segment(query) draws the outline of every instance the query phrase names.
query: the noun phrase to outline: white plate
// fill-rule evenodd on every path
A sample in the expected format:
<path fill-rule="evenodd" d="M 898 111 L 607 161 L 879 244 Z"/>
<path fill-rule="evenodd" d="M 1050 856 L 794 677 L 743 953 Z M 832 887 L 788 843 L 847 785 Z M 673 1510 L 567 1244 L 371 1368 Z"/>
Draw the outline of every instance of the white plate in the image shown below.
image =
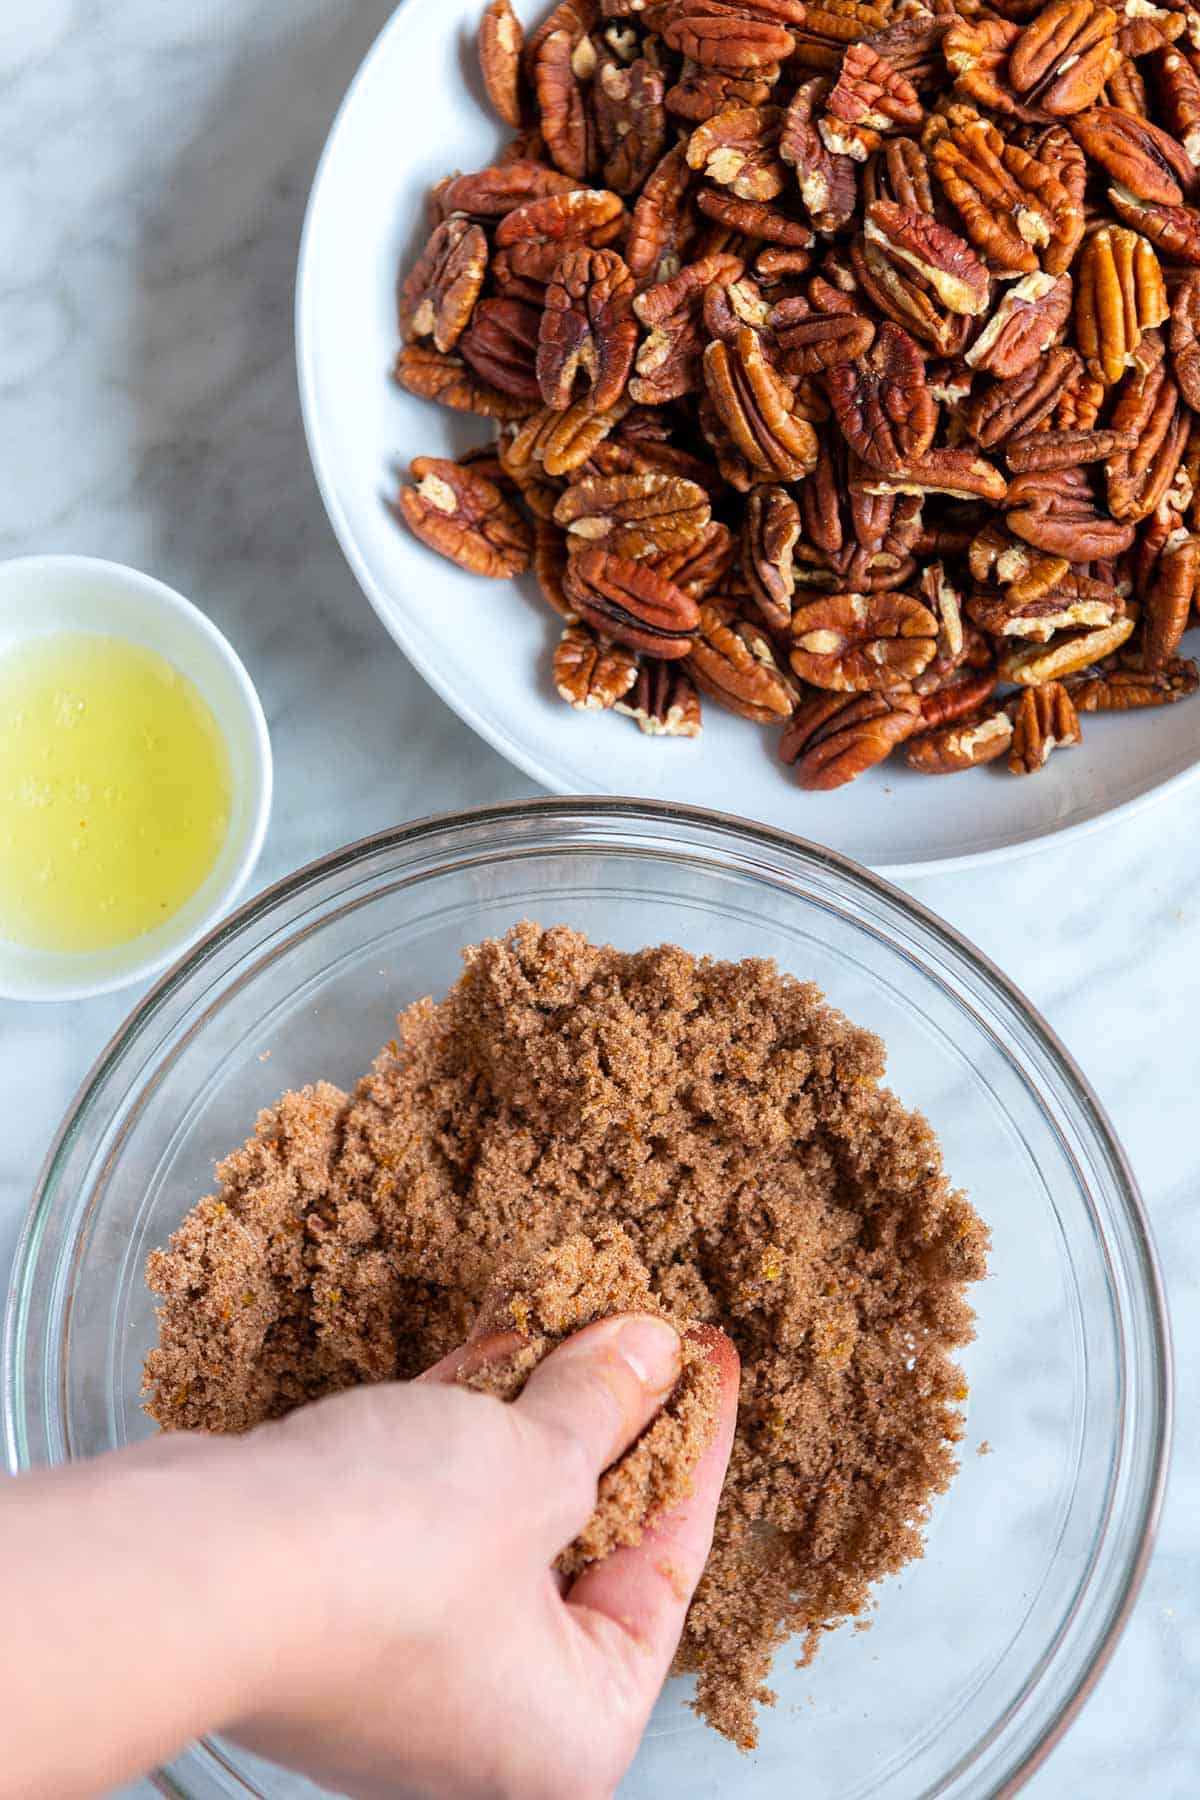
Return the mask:
<path fill-rule="evenodd" d="M 555 792 L 612 793 L 711 806 L 790 830 L 892 874 L 1021 852 L 1052 835 L 1085 832 L 1195 775 L 1200 755 L 1200 700 L 1126 717 L 1088 718 L 1082 747 L 1057 755 L 1036 779 L 1014 780 L 1002 766 L 941 779 L 913 775 L 896 760 L 831 794 L 805 794 L 773 756 L 778 736 L 707 706 L 700 740 L 650 740 L 627 718 L 573 714 L 555 695 L 548 671 L 559 624 L 540 600 L 532 577 L 514 585 L 471 577 L 417 543 L 386 509 L 399 469 L 418 453 L 453 454 L 490 436 L 488 425 L 406 395 L 388 379 L 397 346 L 395 283 L 427 235 L 426 192 L 446 172 L 484 167 L 504 140 L 484 101 L 475 63 L 474 35 L 483 0 L 404 0 L 371 51 L 342 104 L 315 180 L 300 256 L 296 326 L 301 397 L 317 482 L 344 552 L 386 628 L 443 698 L 506 757 Z M 524 19 L 540 17 L 543 7 L 517 2 Z"/>

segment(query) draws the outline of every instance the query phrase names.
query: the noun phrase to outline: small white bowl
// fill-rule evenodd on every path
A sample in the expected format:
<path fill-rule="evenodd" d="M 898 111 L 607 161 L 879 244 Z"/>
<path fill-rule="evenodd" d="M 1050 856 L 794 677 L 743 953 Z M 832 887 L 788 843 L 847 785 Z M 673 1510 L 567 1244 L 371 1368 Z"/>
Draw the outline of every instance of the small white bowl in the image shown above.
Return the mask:
<path fill-rule="evenodd" d="M 0 938 L 0 998 L 46 1001 L 77 1000 L 112 991 L 162 970 L 229 910 L 249 878 L 262 846 L 270 810 L 274 774 L 267 725 L 257 693 L 235 651 L 203 613 L 165 584 L 124 565 L 78 555 L 45 555 L 0 562 L 0 656 L 16 644 L 65 630 L 124 638 L 160 654 L 192 682 L 210 708 L 230 753 L 233 806 L 224 844 L 206 880 L 168 921 L 128 942 L 81 954 L 38 950 Z"/>

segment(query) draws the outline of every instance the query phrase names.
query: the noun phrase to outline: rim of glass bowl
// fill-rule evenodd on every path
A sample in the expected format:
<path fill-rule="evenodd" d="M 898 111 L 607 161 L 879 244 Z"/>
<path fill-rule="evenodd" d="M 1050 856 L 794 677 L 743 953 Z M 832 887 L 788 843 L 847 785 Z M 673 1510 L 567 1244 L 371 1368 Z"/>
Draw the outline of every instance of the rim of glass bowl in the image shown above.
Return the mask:
<path fill-rule="evenodd" d="M 69 1459 L 61 1392 L 63 1340 L 71 1301 L 70 1274 L 87 1207 L 63 1194 L 60 1179 L 70 1155 L 106 1134 L 112 1119 L 95 1122 L 98 1109 L 131 1053 L 144 1046 L 135 1081 L 125 1083 L 113 1114 L 136 1114 L 163 1068 L 144 1073 L 198 1003 L 203 1009 L 185 1030 L 190 1039 L 230 980 L 247 979 L 246 957 L 277 956 L 295 934 L 290 904 L 312 889 L 323 912 L 347 899 L 340 878 L 382 856 L 388 883 L 411 882 L 433 871 L 571 848 L 711 861 L 714 849 L 741 874 L 844 912 L 852 899 L 854 922 L 911 961 L 971 1014 L 1020 1072 L 1062 1138 L 1063 1113 L 1084 1137 L 1111 1187 L 1100 1208 L 1091 1183 L 1079 1174 L 1109 1271 L 1121 1368 L 1117 1444 L 1107 1508 L 1087 1579 L 1027 1687 L 977 1745 L 970 1762 L 1009 1733 L 994 1800 L 1015 1793 L 1058 1741 L 1098 1679 L 1129 1616 L 1153 1545 L 1167 1474 L 1173 1398 L 1171 1346 L 1162 1284 L 1144 1203 L 1105 1111 L 1070 1054 L 1017 987 L 973 945 L 918 902 L 838 853 L 777 830 L 704 809 L 624 798 L 547 797 L 426 818 L 373 835 L 304 866 L 243 905 L 183 956 L 154 986 L 118 1030 L 86 1076 L 51 1146 L 18 1242 L 0 1357 L 6 1456 L 11 1471 Z M 1063 1692 L 1046 1716 L 1019 1730 L 1031 1702 L 1056 1675 Z M 1099 1553 L 1106 1547 L 1112 1567 L 1104 1602 L 1095 1601 Z M 211 963 L 213 979 L 199 995 L 191 991 L 194 978 Z M 1080 1626 L 1085 1599 L 1098 1616 Z M 934 1791 L 968 1770 L 960 1763 Z M 1073 1625 L 1081 1627 L 1082 1641 L 1067 1642 Z"/>

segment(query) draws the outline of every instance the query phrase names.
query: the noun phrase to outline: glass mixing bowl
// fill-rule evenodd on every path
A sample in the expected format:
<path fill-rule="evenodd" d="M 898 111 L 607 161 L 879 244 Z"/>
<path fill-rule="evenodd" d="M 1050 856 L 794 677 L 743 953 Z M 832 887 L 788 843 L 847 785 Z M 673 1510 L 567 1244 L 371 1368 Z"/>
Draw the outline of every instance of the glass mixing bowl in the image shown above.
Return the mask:
<path fill-rule="evenodd" d="M 978 953 L 909 899 L 836 856 L 775 832 L 692 810 L 612 800 L 550 799 L 397 828 L 313 865 L 251 902 L 183 959 L 135 1011 L 89 1077 L 49 1157 L 20 1248 L 5 1332 L 7 1456 L 15 1469 L 91 1455 L 151 1431 L 139 1404 L 142 1359 L 155 1333 L 143 1262 L 212 1183 L 213 1159 L 248 1135 L 258 1108 L 318 1075 L 348 1085 L 390 1035 L 399 1008 L 454 981 L 462 947 L 524 918 L 567 923 L 627 949 L 668 939 L 719 957 L 771 956 L 887 1041 L 890 1085 L 934 1123 L 953 1179 L 967 1188 L 994 1235 L 989 1278 L 977 1291 L 978 1337 L 964 1358 L 970 1393 L 960 1476 L 935 1506 L 924 1559 L 879 1587 L 869 1632 L 832 1631 L 809 1669 L 776 1657 L 777 1706 L 763 1715 L 760 1750 L 744 1757 L 694 1719 L 683 1681 L 668 1685 L 622 1793 L 633 1798 L 804 1795 L 811 1800 L 916 1800 L 917 1796 L 991 1797 L 1012 1793 L 1062 1731 L 1112 1646 L 1139 1584 L 1160 1503 L 1169 1431 L 1170 1369 L 1162 1296 L 1143 1209 L 1119 1146 L 1080 1072 L 1029 1006 Z M 189 1748 L 160 1778 L 164 1791 L 189 1797 L 311 1794 L 306 1785 L 217 1740 Z"/>

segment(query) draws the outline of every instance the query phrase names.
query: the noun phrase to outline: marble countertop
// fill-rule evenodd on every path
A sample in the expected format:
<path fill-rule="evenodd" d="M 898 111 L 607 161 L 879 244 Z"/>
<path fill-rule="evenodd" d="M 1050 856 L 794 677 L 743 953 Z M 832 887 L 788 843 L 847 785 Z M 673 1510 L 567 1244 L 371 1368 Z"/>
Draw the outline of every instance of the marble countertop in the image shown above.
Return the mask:
<path fill-rule="evenodd" d="M 347 81 L 392 7 L 392 0 L 295 0 L 275 9 L 242 0 L 3 0 L 0 36 L 0 556 L 71 550 L 129 561 L 158 575 L 201 604 L 239 648 L 264 698 L 278 759 L 275 814 L 257 879 L 264 883 L 360 834 L 431 811 L 527 795 L 533 788 L 457 722 L 390 644 L 340 557 L 311 480 L 295 393 L 291 330 L 292 276 L 304 203 L 319 149 Z M 1083 1064 L 1122 1137 L 1149 1203 L 1173 1308 L 1180 1407 L 1173 1475 L 1160 1541 L 1132 1621 L 1085 1712 L 1027 1791 L 1036 1798 L 1193 1800 L 1200 1778 L 1200 1240 L 1195 1211 L 1195 1018 L 1200 982 L 1200 849 L 1194 790 L 1082 843 L 997 867 L 911 882 L 912 891 L 976 942 L 1022 986 Z M 66 1008 L 0 1005 L 0 1075 L 6 1114 L 0 1141 L 0 1281 L 45 1147 L 77 1083 L 137 995 L 129 993 Z"/>

